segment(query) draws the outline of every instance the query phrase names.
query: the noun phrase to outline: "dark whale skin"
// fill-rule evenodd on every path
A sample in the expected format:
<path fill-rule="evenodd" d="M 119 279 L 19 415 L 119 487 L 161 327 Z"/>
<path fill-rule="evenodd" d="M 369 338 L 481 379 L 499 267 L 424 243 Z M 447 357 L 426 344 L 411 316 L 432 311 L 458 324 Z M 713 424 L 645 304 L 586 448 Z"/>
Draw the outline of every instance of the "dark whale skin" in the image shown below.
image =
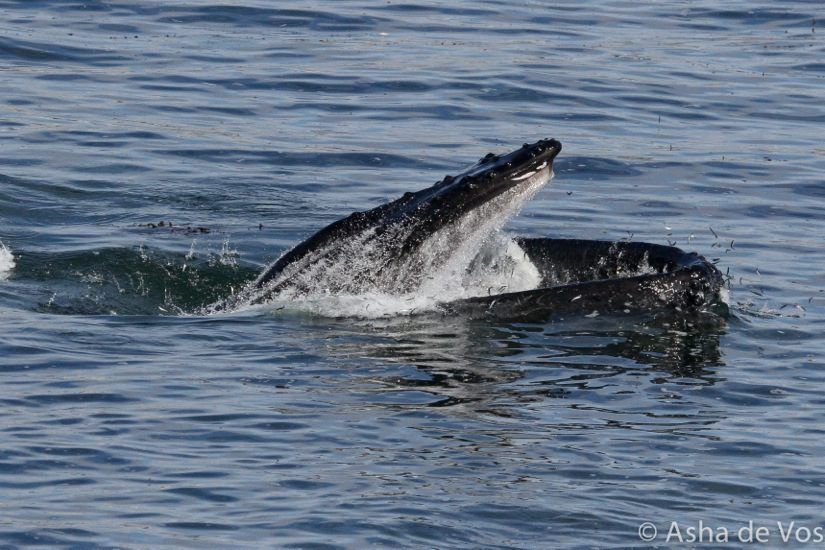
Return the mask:
<path fill-rule="evenodd" d="M 593 240 L 538 238 L 516 238 L 517 242 L 542 277 L 541 287 L 532 290 L 465 299 L 441 305 L 447 312 L 477 317 L 486 317 L 504 320 L 544 320 L 573 315 L 587 315 L 596 312 L 601 315 L 646 313 L 660 311 L 699 311 L 720 303 L 724 277 L 715 266 L 696 253 L 688 253 L 675 247 L 639 242 L 617 242 Z M 644 268 L 650 273 L 633 274 Z"/>

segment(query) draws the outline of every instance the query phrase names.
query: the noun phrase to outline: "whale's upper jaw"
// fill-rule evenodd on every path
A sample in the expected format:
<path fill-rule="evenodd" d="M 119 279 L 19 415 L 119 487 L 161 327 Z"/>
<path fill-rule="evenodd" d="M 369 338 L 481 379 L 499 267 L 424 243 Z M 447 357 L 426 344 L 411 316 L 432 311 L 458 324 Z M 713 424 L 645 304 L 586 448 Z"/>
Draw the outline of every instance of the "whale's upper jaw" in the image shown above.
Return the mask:
<path fill-rule="evenodd" d="M 562 149 L 561 143 L 554 139 L 545 139 L 532 144 L 524 144 L 520 149 L 504 155 L 488 154 L 477 163 L 456 176 L 447 176 L 433 186 L 415 193 L 410 193 L 396 203 L 404 212 L 403 217 L 418 217 L 420 222 L 428 219 L 439 225 L 437 221 L 448 223 L 485 204 L 503 193 L 528 181 L 534 176 L 545 170 L 549 173 L 552 169 L 552 162 Z"/>
<path fill-rule="evenodd" d="M 560 141 L 553 139 L 545 139 L 532 144 L 525 143 L 520 149 L 504 155 L 497 155 L 490 153 L 481 159 L 479 163 L 467 170 L 462 176 L 470 178 L 485 179 L 495 184 L 500 184 L 511 181 L 515 184 L 536 172 L 551 165 L 554 159 L 560 152 L 562 147 Z"/>

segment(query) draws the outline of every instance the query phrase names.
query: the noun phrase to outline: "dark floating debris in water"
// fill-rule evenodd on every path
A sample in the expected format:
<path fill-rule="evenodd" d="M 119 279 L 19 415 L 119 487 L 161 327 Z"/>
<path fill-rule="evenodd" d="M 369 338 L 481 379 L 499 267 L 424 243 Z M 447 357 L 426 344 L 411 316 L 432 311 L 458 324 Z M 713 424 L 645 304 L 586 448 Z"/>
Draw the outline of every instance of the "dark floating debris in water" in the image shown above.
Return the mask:
<path fill-rule="evenodd" d="M 171 222 L 161 221 L 157 223 L 138 224 L 138 227 L 144 227 L 150 229 L 168 229 L 173 233 L 183 233 L 187 235 L 198 234 L 207 234 L 211 233 L 211 229 L 204 226 L 193 226 L 189 225 L 181 226 L 176 226 Z"/>

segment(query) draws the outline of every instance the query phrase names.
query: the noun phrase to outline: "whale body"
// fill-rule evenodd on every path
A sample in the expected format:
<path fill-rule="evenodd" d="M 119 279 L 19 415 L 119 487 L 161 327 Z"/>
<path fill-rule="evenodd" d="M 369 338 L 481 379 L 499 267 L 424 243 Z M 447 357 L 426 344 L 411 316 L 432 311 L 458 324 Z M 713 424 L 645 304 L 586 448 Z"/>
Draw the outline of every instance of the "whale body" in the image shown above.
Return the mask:
<path fill-rule="evenodd" d="M 273 300 L 292 300 L 321 295 L 416 295 L 433 278 L 457 279 L 485 264 L 501 264 L 500 258 L 490 258 L 490 242 L 504 223 L 552 177 L 552 163 L 561 150 L 561 143 L 554 139 L 544 139 L 503 155 L 488 154 L 457 176 L 447 176 L 430 187 L 403 196 L 370 210 L 354 213 L 327 226 L 289 250 L 267 268 L 242 291 L 213 306 L 210 311 L 225 311 L 248 305 L 265 304 Z M 724 279 L 715 267 L 698 254 L 688 254 L 676 248 L 644 243 L 612 243 L 602 241 L 516 238 L 509 241 L 508 254 L 518 256 L 528 267 L 533 282 L 509 285 L 507 281 L 494 292 L 491 286 L 484 294 L 437 300 L 440 312 L 511 319 L 540 318 L 574 314 L 626 313 L 667 308 L 681 310 L 704 308 L 719 301 Z"/>

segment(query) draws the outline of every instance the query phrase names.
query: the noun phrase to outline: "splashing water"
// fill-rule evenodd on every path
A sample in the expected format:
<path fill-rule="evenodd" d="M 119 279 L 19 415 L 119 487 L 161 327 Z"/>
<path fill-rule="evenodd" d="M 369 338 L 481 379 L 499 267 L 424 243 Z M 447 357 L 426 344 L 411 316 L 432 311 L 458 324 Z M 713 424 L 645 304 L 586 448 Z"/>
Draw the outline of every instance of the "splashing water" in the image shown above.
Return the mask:
<path fill-rule="evenodd" d="M 411 229 L 402 224 L 388 228 L 380 233 L 373 227 L 335 245 L 335 254 L 328 248 L 321 249 L 285 268 L 274 284 L 285 286 L 264 304 L 254 305 L 267 290 L 249 287 L 242 292 L 234 311 L 261 310 L 281 310 L 302 311 L 327 316 L 381 317 L 437 310 L 440 303 L 471 297 L 533 289 L 537 287 L 541 279 L 537 270 L 515 241 L 501 232 L 502 228 L 553 176 L 550 168 L 545 166 L 520 184 L 468 213 L 457 221 L 433 233 L 414 251 L 397 260 L 397 255 L 390 255 L 394 243 L 401 242 Z"/>
<path fill-rule="evenodd" d="M 14 257 L 11 251 L 0 241 L 0 280 L 4 280 L 8 278 L 15 265 Z"/>
<path fill-rule="evenodd" d="M 238 265 L 239 252 L 231 247 L 228 237 L 223 242 L 220 252 L 216 254 L 210 254 L 210 258 L 209 262 L 211 266 L 220 265 L 235 267 Z M 194 241 L 193 241 L 187 258 L 190 256 L 194 257 Z"/>

